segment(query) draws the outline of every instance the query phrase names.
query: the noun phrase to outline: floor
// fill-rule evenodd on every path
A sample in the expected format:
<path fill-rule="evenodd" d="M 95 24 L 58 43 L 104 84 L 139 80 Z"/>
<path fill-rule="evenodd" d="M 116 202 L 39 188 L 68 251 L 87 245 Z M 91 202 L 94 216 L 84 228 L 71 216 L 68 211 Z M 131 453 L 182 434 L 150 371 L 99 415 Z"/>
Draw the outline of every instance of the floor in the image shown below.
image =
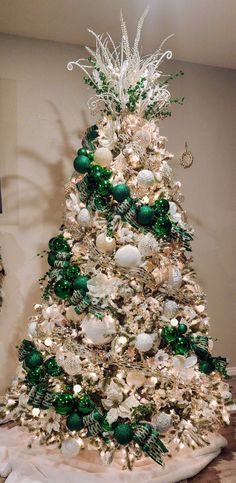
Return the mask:
<path fill-rule="evenodd" d="M 228 446 L 222 450 L 222 452 L 218 458 L 208 465 L 209 466 L 196 476 L 182 483 L 236 483 L 236 411 L 233 411 L 231 417 L 231 425 L 220 432 L 226 438 L 228 442 Z M 231 378 L 230 383 L 234 397 L 234 400 L 236 400 L 236 376 Z M 0 477 L 0 483 L 3 483 L 5 480 Z"/>

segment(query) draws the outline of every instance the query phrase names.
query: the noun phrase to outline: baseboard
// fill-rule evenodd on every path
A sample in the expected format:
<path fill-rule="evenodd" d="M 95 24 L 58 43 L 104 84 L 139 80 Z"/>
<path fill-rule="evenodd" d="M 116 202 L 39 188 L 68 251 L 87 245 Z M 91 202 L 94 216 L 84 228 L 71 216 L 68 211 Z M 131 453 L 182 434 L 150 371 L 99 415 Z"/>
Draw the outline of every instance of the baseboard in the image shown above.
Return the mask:
<path fill-rule="evenodd" d="M 236 374 L 236 367 L 228 367 L 227 370 L 228 375 L 231 376 L 235 376 Z"/>

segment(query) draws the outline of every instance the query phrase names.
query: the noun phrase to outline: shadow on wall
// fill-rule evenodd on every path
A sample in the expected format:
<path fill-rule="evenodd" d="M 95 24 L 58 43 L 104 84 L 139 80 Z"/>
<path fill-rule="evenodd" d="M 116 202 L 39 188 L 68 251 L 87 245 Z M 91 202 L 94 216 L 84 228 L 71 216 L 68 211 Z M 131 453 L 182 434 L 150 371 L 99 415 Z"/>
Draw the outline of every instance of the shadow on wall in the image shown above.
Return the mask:
<path fill-rule="evenodd" d="M 45 256 L 39 259 L 41 263 L 37 268 L 37 273 L 32 274 L 32 282 L 28 291 L 20 277 L 25 264 L 30 264 L 31 260 L 27 258 L 20 241 L 29 236 L 38 220 L 42 228 L 50 226 L 49 238 L 54 236 L 61 224 L 64 198 L 64 191 L 63 187 L 67 180 L 66 167 L 68 160 L 72 164 L 75 155 L 75 151 L 71 144 L 70 140 L 75 134 L 78 138 L 78 146 L 83 133 L 79 131 L 70 133 L 67 132 L 57 107 L 51 101 L 50 104 L 55 113 L 60 134 L 61 140 L 59 147 L 59 158 L 53 165 L 35 151 L 24 148 L 18 149 L 18 155 L 30 161 L 36 172 L 39 165 L 45 170 L 48 181 L 49 190 L 40 183 L 40 176 L 37 183 L 32 181 L 27 175 L 23 176 L 11 175 L 5 177 L 4 183 L 7 187 L 8 197 L 8 213 L 10 218 L 12 213 L 19 211 L 19 223 L 16 227 L 17 229 L 16 236 L 8 231 L 3 234 L 3 245 L 7 247 L 6 262 L 8 266 L 8 275 L 4 285 L 5 301 L 1 315 L 2 320 L 1 333 L 1 367 L 0 384 L 3 389 L 8 385 L 11 378 L 14 373 L 17 362 L 16 344 L 27 334 L 27 321 L 33 312 L 33 305 L 40 301 L 40 291 L 37 278 L 45 273 L 47 269 L 47 260 Z M 39 239 L 35 254 L 48 250 L 43 241 Z M 18 199 L 14 194 L 17 184 L 21 184 L 20 195 L 20 206 L 18 206 Z M 86 123 L 86 117 L 83 111 L 81 115 Z M 32 267 L 36 266 L 32 259 Z"/>

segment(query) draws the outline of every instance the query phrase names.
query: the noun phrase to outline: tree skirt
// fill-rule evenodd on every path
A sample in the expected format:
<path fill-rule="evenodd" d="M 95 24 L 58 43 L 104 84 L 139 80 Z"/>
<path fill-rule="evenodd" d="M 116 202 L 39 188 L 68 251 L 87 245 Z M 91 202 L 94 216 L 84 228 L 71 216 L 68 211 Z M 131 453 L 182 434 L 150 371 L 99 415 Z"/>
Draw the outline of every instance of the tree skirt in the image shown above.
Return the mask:
<path fill-rule="evenodd" d="M 155 483 L 176 483 L 196 475 L 216 457 L 227 444 L 225 438 L 217 434 L 211 436 L 211 442 L 209 446 L 195 450 L 188 449 L 167 460 L 164 469 L 147 458 L 137 463 L 133 471 L 122 471 L 118 461 L 114 461 L 111 465 L 103 465 L 97 452 L 93 450 L 84 450 L 76 457 L 68 459 L 62 456 L 61 452 L 57 448 L 34 445 L 32 449 L 27 448 L 29 437 L 28 433 L 23 432 L 18 426 L 10 429 L 3 427 L 0 431 L 0 475 L 6 478 L 6 483 L 85 483 Z"/>

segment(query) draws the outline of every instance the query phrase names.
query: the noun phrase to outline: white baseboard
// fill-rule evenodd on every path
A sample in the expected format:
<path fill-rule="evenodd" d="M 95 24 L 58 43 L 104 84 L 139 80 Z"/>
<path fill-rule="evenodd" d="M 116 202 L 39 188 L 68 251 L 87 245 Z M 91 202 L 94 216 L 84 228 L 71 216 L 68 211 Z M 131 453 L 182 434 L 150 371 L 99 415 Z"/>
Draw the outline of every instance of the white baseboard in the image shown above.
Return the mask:
<path fill-rule="evenodd" d="M 228 375 L 231 376 L 235 376 L 236 374 L 236 367 L 228 367 L 227 370 Z"/>

